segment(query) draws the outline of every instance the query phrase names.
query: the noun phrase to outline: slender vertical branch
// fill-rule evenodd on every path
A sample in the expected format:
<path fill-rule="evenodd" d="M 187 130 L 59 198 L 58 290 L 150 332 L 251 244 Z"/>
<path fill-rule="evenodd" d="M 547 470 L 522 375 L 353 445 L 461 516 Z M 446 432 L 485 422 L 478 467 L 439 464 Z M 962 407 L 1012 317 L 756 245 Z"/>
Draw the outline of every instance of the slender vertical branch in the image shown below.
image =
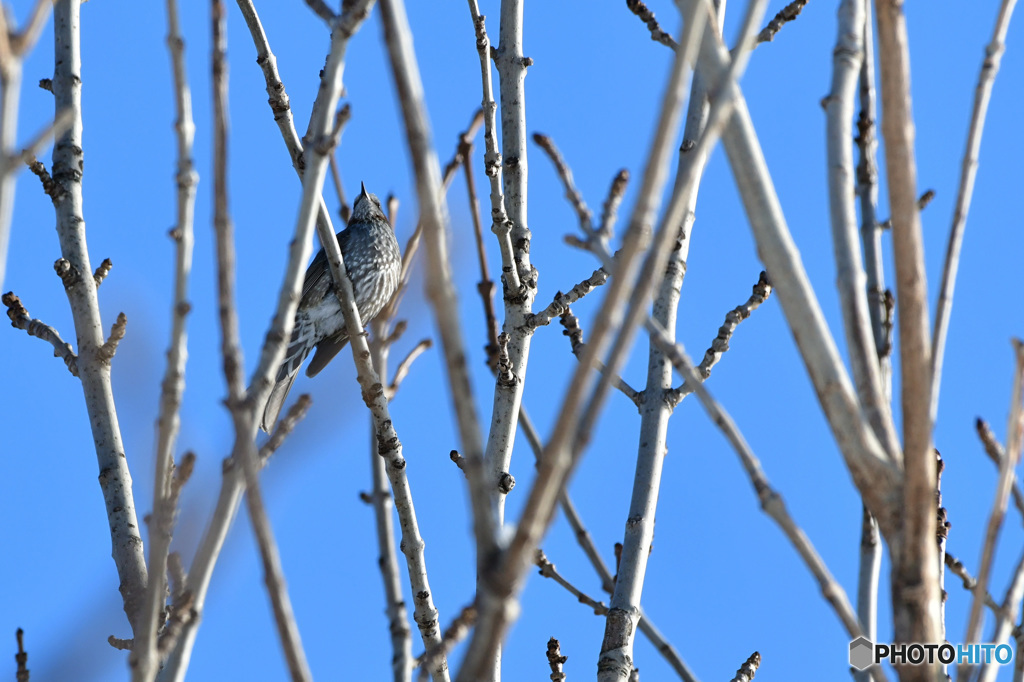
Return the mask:
<path fill-rule="evenodd" d="M 1018 654 L 1021 637 L 1019 630 L 1015 625 L 1021 609 L 1021 601 L 1024 596 L 1024 555 L 1022 555 L 1016 565 L 1010 585 L 1003 601 L 995 613 L 996 619 L 993 629 L 993 633 L 989 641 L 996 644 L 1004 643 L 1013 632 L 1018 641 Z M 1001 666 L 994 664 L 991 660 L 980 669 L 978 677 L 979 682 L 993 682 Z"/>
<path fill-rule="evenodd" d="M 931 368 L 932 382 L 930 413 L 932 421 L 936 419 L 939 397 L 941 376 L 946 342 L 961 248 L 978 167 L 982 135 L 992 91 L 1005 47 L 1005 41 L 1016 0 L 1002 0 L 990 43 L 986 48 L 976 87 L 972 113 L 961 169 L 960 183 L 948 242 L 935 318 L 932 340 L 933 351 Z"/>
<path fill-rule="evenodd" d="M 269 42 L 254 6 L 252 0 L 236 0 L 248 27 L 257 51 L 257 62 L 264 74 L 268 96 L 268 101 L 292 162 L 293 167 L 301 180 L 305 170 L 304 147 L 295 127 L 290 101 L 278 70 L 276 57 L 270 48 Z M 318 199 L 317 217 L 320 224 L 329 226 L 331 222 L 326 204 L 321 195 Z"/>
<path fill-rule="evenodd" d="M 729 85 L 734 92 L 734 114 L 723 131 L 722 139 L 758 248 L 791 329 L 798 330 L 794 337 L 840 450 L 857 486 L 869 507 L 878 516 L 882 532 L 895 536 L 898 526 L 896 496 L 901 474 L 891 463 L 870 428 L 862 420 L 859 404 L 787 226 L 744 100 L 735 85 Z M 698 73 L 710 84 L 718 84 L 729 64 L 728 52 L 720 42 L 712 44 L 705 39 L 698 62 Z"/>
<path fill-rule="evenodd" d="M 373 506 L 379 553 L 378 565 L 382 575 L 389 628 L 392 644 L 392 672 L 394 682 L 407 682 L 411 680 L 413 664 L 411 632 L 408 622 L 408 614 L 403 596 L 394 537 L 393 502 L 385 468 L 385 460 L 379 454 L 382 445 L 378 442 L 376 426 L 371 422 L 370 450 L 372 479 L 371 502 Z M 373 366 L 381 377 L 387 377 L 390 346 L 383 333 L 389 321 L 378 318 L 369 324 L 373 338 L 369 345 Z"/>
<path fill-rule="evenodd" d="M 17 132 L 18 112 L 22 75 L 22 63 L 20 58 L 10 54 L 8 48 L 8 53 L 0 62 L 0 287 L 3 287 L 13 211 L 17 174 L 17 160 L 14 155 Z M 8 30 L 5 24 L 0 29 L 4 34 L 0 40 L 8 42 Z"/>
<path fill-rule="evenodd" d="M 868 308 L 874 340 L 874 345 L 885 402 L 891 409 L 892 375 L 890 340 L 885 323 L 887 317 L 881 240 L 883 231 L 877 219 L 878 188 L 877 143 L 875 128 L 875 98 L 874 41 L 872 0 L 862 0 L 864 8 L 863 36 L 861 42 L 863 57 L 859 77 L 860 111 L 857 122 L 859 159 L 857 169 L 857 182 L 861 219 L 861 239 L 865 266 Z M 877 641 L 877 619 L 878 591 L 882 549 L 877 522 L 867 507 L 863 506 L 859 557 L 857 607 L 859 619 L 865 629 L 865 635 L 872 641 Z M 854 675 L 856 682 L 869 682 L 870 671 L 859 671 Z M 898 449 L 897 456 L 902 457 L 902 451 Z"/>
<path fill-rule="evenodd" d="M 857 188 L 861 217 L 861 239 L 865 264 L 868 307 L 886 401 L 891 403 L 891 366 L 889 340 L 884 323 L 886 318 L 884 272 L 881 241 L 883 230 L 877 218 L 878 192 L 878 182 L 876 118 L 875 61 L 872 0 L 862 0 L 864 7 L 863 37 L 861 41 L 863 56 L 859 78 L 859 90 L 860 110 L 857 123 L 857 142 L 859 153 L 857 172 Z"/>
<path fill-rule="evenodd" d="M 709 417 L 722 432 L 737 453 L 760 501 L 762 508 L 779 526 L 799 554 L 818 583 L 823 595 L 836 613 L 852 640 L 863 634 L 855 613 L 844 590 L 831 574 L 813 545 L 790 515 L 781 496 L 771 486 L 756 457 L 732 418 L 711 395 L 699 376 L 681 344 L 672 341 L 668 333 L 655 322 L 652 331 L 652 341 L 662 349 L 685 380 L 693 385 L 697 396 Z"/>
<path fill-rule="evenodd" d="M 54 202 L 57 216 L 57 230 L 63 262 L 67 263 L 64 280 L 78 341 L 78 369 L 95 444 L 100 474 L 99 479 L 109 519 L 113 556 L 118 572 L 125 611 L 134 631 L 138 631 L 147 580 L 146 564 L 132 492 L 132 484 L 123 445 L 110 382 L 110 364 L 102 359 L 100 352 L 104 342 L 104 334 L 86 242 L 82 197 L 83 142 L 82 138 L 80 8 L 78 0 L 59 0 L 54 7 L 55 49 L 55 70 L 52 84 L 56 113 L 68 109 L 73 117 L 72 125 L 56 140 L 53 156 L 53 179 L 61 189 Z"/>
<path fill-rule="evenodd" d="M 214 223 L 217 257 L 218 305 L 222 338 L 221 348 L 225 376 L 228 386 L 227 404 L 235 429 L 235 440 L 232 457 L 236 467 L 240 464 L 244 474 L 247 508 L 262 560 L 267 591 L 272 605 L 278 632 L 292 680 L 298 682 L 312 679 L 288 594 L 278 549 L 271 525 L 263 503 L 259 482 L 259 462 L 254 442 L 257 423 L 255 405 L 248 404 L 243 374 L 244 368 L 236 303 L 236 292 L 234 232 L 229 208 L 227 174 L 229 120 L 227 106 L 228 97 L 227 28 L 226 10 L 222 0 L 212 0 L 213 33 L 214 169 Z"/>
<path fill-rule="evenodd" d="M 1007 431 L 1007 443 L 1006 454 L 1000 462 L 997 485 L 986 529 L 985 541 L 982 550 L 976 583 L 974 589 L 964 642 L 968 644 L 980 641 L 983 611 L 998 537 L 1005 514 L 1014 480 L 1014 472 L 1020 459 L 1024 432 L 1024 343 L 1019 339 L 1013 339 L 1016 363 Z M 960 677 L 964 679 L 971 668 L 963 663 L 960 667 Z"/>
<path fill-rule="evenodd" d="M 328 251 L 337 244 L 329 216 L 323 208 L 321 191 L 326 174 L 328 156 L 333 149 L 332 126 L 336 107 L 341 92 L 346 50 L 350 39 L 369 15 L 374 0 L 358 0 L 332 22 L 330 50 L 310 122 L 312 158 L 309 150 L 302 150 L 306 155 L 302 200 L 275 315 L 260 356 L 260 361 L 244 397 L 246 409 L 254 414 L 257 406 L 261 409 L 271 388 L 270 378 L 283 358 L 285 340 L 290 337 L 304 270 L 312 250 L 312 234 L 315 222 L 320 230 L 320 237 Z M 189 572 L 188 588 L 194 596 L 196 610 L 201 613 L 215 564 L 242 497 L 246 482 L 241 466 L 226 466 L 216 506 Z M 199 618 L 186 625 L 159 678 L 164 681 L 182 682 L 187 669 L 198 628 Z M 254 418 L 248 438 L 250 445 L 255 436 L 256 422 Z M 245 454 L 246 445 L 236 444 L 235 452 Z M 281 129 L 287 142 L 287 130 Z M 249 427 L 238 429 L 249 433 Z"/>
<path fill-rule="evenodd" d="M 191 96 L 185 64 L 184 41 L 179 30 L 177 0 L 167 0 L 168 31 L 167 40 L 173 70 L 176 113 L 175 125 L 178 157 L 176 179 L 178 189 L 176 223 L 170 234 L 175 243 L 175 276 L 171 337 L 162 387 L 157 425 L 157 446 L 154 491 L 154 506 L 150 524 L 149 575 L 141 633 L 136 637 L 133 658 L 137 657 L 133 675 L 138 680 L 152 680 L 158 667 L 157 636 L 166 596 L 167 557 L 170 547 L 175 510 L 172 501 L 172 473 L 174 466 L 174 448 L 180 425 L 180 408 L 185 385 L 185 368 L 187 357 L 187 317 L 190 310 L 189 283 L 192 261 L 194 208 L 198 176 L 193 165 L 192 150 L 195 127 L 192 115 Z"/>
<path fill-rule="evenodd" d="M 476 0 L 470 0 L 469 6 L 475 29 L 480 62 L 485 124 L 485 169 L 490 181 L 492 229 L 498 239 L 502 262 L 503 295 L 505 311 L 504 331 L 508 334 L 509 372 L 498 375 L 494 392 L 490 427 L 484 455 L 487 474 L 490 478 L 488 489 L 494 501 L 498 526 L 504 522 L 505 488 L 499 484 L 509 473 L 519 411 L 525 382 L 532 331 L 523 325 L 532 310 L 537 278 L 529 257 L 530 232 L 527 226 L 527 155 L 525 85 L 526 69 L 533 62 L 523 55 L 523 0 L 502 0 L 501 7 L 498 48 L 492 52 L 489 48 L 490 42 Z M 501 106 L 502 154 L 498 150 L 490 60 L 492 55 L 498 71 Z M 495 663 L 495 670 L 500 666 L 500 656 Z M 492 679 L 501 677 L 495 672 Z"/>
<path fill-rule="evenodd" d="M 671 144 L 666 141 L 678 128 L 686 85 L 688 48 L 684 45 L 677 54 L 669 77 L 637 202 L 601 310 L 594 324 L 591 339 L 573 375 L 553 430 L 554 436 L 547 446 L 514 536 L 495 568 L 478 583 L 477 602 L 480 616 L 459 675 L 459 680 L 473 680 L 482 677 L 494 668 L 495 654 L 505 631 L 514 618 L 516 608 L 515 596 L 521 588 L 524 576 L 532 561 L 533 552 L 550 523 L 558 496 L 566 481 L 572 464 L 576 430 L 583 407 L 583 398 L 593 381 L 592 371 L 599 354 L 605 348 L 608 336 L 622 318 L 622 303 L 636 272 L 637 258 L 649 240 L 658 200 L 666 180 Z M 685 30 L 692 33 L 692 22 L 687 22 Z M 692 10 L 687 16 L 699 15 Z"/>
<path fill-rule="evenodd" d="M 463 451 L 470 460 L 478 461 L 483 451 L 479 422 L 474 402 L 445 237 L 449 222 L 446 202 L 443 195 L 439 164 L 426 114 L 422 84 L 412 44 L 412 37 L 402 0 L 382 0 L 381 8 L 384 37 L 388 50 L 392 73 L 401 105 L 408 145 L 415 174 L 427 262 L 427 295 L 434 313 L 444 354 L 450 393 L 454 405 Z M 471 466 L 470 491 L 478 553 L 491 551 L 495 542 L 495 521 L 480 468 Z M 428 651 L 433 644 L 425 642 Z"/>
<path fill-rule="evenodd" d="M 926 278 L 914 155 L 914 128 L 911 108 L 909 46 L 902 3 L 891 0 L 875 0 L 882 90 L 882 120 L 896 271 L 897 310 L 900 333 L 901 397 L 903 423 L 905 480 L 903 491 L 901 546 L 893 554 L 894 635 L 897 642 L 940 642 L 938 564 L 936 542 L 936 517 L 934 505 L 936 463 L 931 444 L 931 342 L 928 323 Z M 924 665 L 904 670 L 904 679 L 931 679 L 937 667 Z"/>
<path fill-rule="evenodd" d="M 837 42 L 833 54 L 833 72 L 831 92 L 826 99 L 827 129 L 827 159 L 831 224 L 842 313 L 853 377 L 858 396 L 876 436 L 892 459 L 899 460 L 900 445 L 882 386 L 878 363 L 878 356 L 866 298 L 866 278 L 858 243 L 854 187 L 854 170 L 851 145 L 854 99 L 863 60 L 863 40 L 865 20 L 863 0 L 843 0 L 838 9 L 839 25 Z"/>
<path fill-rule="evenodd" d="M 477 285 L 478 292 L 481 296 L 488 339 L 485 349 L 488 365 L 492 369 L 496 368 L 498 350 L 496 341 L 499 331 L 493 301 L 495 285 L 490 276 L 479 211 L 479 206 L 473 173 L 472 159 L 470 153 L 470 149 L 463 156 L 463 167 L 467 185 L 467 191 L 474 231 L 474 235 L 481 277 Z"/>
<path fill-rule="evenodd" d="M 481 110 L 484 116 L 485 172 L 489 179 L 492 226 L 492 231 L 498 240 L 502 263 L 502 269 L 508 291 L 512 293 L 519 292 L 521 286 L 518 269 L 515 267 L 511 239 L 512 224 L 506 211 L 503 187 L 502 156 L 498 148 L 496 118 L 497 104 L 494 100 L 491 69 L 491 45 L 485 26 L 485 17 L 480 14 L 477 0 L 469 0 L 469 7 L 475 30 L 477 51 L 481 66 L 482 96 Z"/>
<path fill-rule="evenodd" d="M 0 287 L 3 287 L 14 201 L 17 172 L 22 164 L 22 155 L 15 152 L 15 144 L 17 136 L 18 112 L 24 59 L 36 43 L 53 4 L 52 0 L 36 0 L 32 13 L 21 31 L 15 31 L 5 10 L 0 12 L 0 66 Z M 41 144 L 48 136 L 43 134 L 39 139 Z M 31 143 L 27 149 L 32 149 L 35 143 Z"/>
<path fill-rule="evenodd" d="M 622 555 L 598 663 L 599 681 L 627 680 L 634 666 L 632 658 L 636 624 L 640 616 L 641 595 L 653 536 L 668 422 L 672 409 L 665 397 L 671 386 L 671 365 L 661 349 L 652 343 L 649 354 L 648 378 L 641 407 L 640 444 Z M 663 326 L 670 325 L 669 334 L 674 338 L 675 315 L 685 267 L 689 236 L 698 185 L 705 161 L 728 116 L 730 103 L 720 84 L 711 94 L 712 108 L 703 130 L 692 128 L 684 133 L 684 139 L 698 139 L 697 144 L 683 154 L 672 198 L 659 226 L 654 245 L 648 254 L 631 296 L 624 324 L 607 363 L 611 372 L 617 373 L 618 354 L 623 352 L 625 339 L 622 332 L 639 322 L 657 278 L 663 279 L 653 310 L 654 319 Z M 684 35 L 681 44 L 690 48 L 689 60 L 695 58 L 703 32 L 706 40 L 719 37 L 718 23 L 713 15 L 710 21 L 686 22 L 693 36 Z M 767 2 L 749 2 L 741 31 L 740 45 L 751 44 Z M 729 84 L 741 73 L 750 51 L 742 48 L 724 79 Z M 700 118 L 704 95 L 702 83 L 691 91 L 691 121 Z M 580 424 L 577 443 L 585 443 L 589 436 L 588 418 L 594 419 L 590 406 Z M 696 16 L 708 18 L 702 6 Z"/>

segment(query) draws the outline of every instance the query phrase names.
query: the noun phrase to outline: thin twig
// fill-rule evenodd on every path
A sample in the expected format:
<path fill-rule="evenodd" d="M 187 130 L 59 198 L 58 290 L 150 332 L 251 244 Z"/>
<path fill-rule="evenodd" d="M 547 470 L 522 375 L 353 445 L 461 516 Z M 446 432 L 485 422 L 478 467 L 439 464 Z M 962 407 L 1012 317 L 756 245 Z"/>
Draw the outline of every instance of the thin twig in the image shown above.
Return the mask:
<path fill-rule="evenodd" d="M 678 341 L 673 344 L 664 330 L 656 329 L 652 336 L 687 382 L 692 382 L 698 398 L 712 420 L 722 431 L 738 455 L 760 501 L 762 508 L 779 526 L 803 560 L 817 581 L 824 597 L 832 607 L 852 639 L 862 635 L 860 624 L 844 589 L 834 578 L 809 539 L 788 513 L 782 497 L 771 486 L 759 462 L 732 419 L 701 382 L 692 363 L 686 355 L 685 350 Z"/>
<path fill-rule="evenodd" d="M 653 13 L 642 0 L 626 0 L 627 7 L 646 24 L 651 34 L 651 39 L 664 45 L 674 50 L 678 49 L 678 45 L 671 35 L 662 30 Z"/>
<path fill-rule="evenodd" d="M 339 215 L 343 224 L 347 224 L 351 216 L 351 208 L 347 201 L 340 173 L 337 157 L 337 149 L 331 156 L 329 162 L 329 167 L 332 179 L 339 202 Z M 394 217 L 389 215 L 389 224 L 395 225 Z"/>
<path fill-rule="evenodd" d="M 332 25 L 337 16 L 333 10 L 322 0 L 304 0 L 310 9 L 322 19 L 330 26 Z"/>
<path fill-rule="evenodd" d="M 977 579 L 972 576 L 968 570 L 958 558 L 947 551 L 944 555 L 944 562 L 946 567 L 956 576 L 961 580 L 964 589 L 971 593 L 975 592 L 977 585 Z M 986 590 L 984 596 L 984 604 L 994 612 L 998 613 L 1000 607 L 995 601 L 991 594 Z"/>
<path fill-rule="evenodd" d="M 563 671 L 563 667 L 568 657 L 561 654 L 559 641 L 553 637 L 548 640 L 546 655 L 551 671 L 550 680 L 553 682 L 564 682 L 566 676 Z"/>
<path fill-rule="evenodd" d="M 546 308 L 538 313 L 530 315 L 527 319 L 527 324 L 533 328 L 548 325 L 556 317 L 560 316 L 569 310 L 569 306 L 577 302 L 596 288 L 606 283 L 608 278 L 608 272 L 602 268 L 598 268 L 591 276 L 575 285 L 566 295 L 560 291 L 556 292 L 552 303 Z"/>
<path fill-rule="evenodd" d="M 288 593 L 277 544 L 262 498 L 258 475 L 259 465 L 254 439 L 256 428 L 256 407 L 247 403 L 235 292 L 235 253 L 233 228 L 228 205 L 227 179 L 228 91 L 226 41 L 227 19 L 223 0 L 211 0 L 213 21 L 214 177 L 214 223 L 217 249 L 218 299 L 222 337 L 221 351 L 229 395 L 227 403 L 236 430 L 232 459 L 241 465 L 245 479 L 247 508 L 262 560 L 265 584 L 273 609 L 277 629 L 292 680 L 296 682 L 312 679 Z M 282 342 L 278 354 L 284 354 Z M 291 331 L 286 329 L 282 339 Z"/>
<path fill-rule="evenodd" d="M 406 376 L 413 362 L 424 352 L 432 347 L 432 339 L 426 338 L 417 343 L 399 363 L 395 371 L 395 373 L 388 387 L 389 400 L 393 400 L 394 396 L 402 382 Z"/>
<path fill-rule="evenodd" d="M 24 648 L 24 633 L 23 629 L 19 627 L 16 631 L 16 638 L 18 650 L 15 657 L 17 665 L 16 676 L 17 682 L 29 682 L 30 678 L 30 671 L 27 666 L 28 655 Z"/>
<path fill-rule="evenodd" d="M 613 180 L 608 193 L 602 207 L 601 221 L 596 233 L 599 239 L 607 242 L 611 240 L 613 227 L 617 219 L 619 208 L 629 180 L 629 174 L 627 169 L 621 169 Z"/>
<path fill-rule="evenodd" d="M 50 344 L 54 350 L 54 356 L 62 359 L 73 376 L 78 376 L 78 358 L 69 343 L 63 341 L 56 329 L 46 324 L 40 320 L 31 318 L 27 310 L 23 305 L 18 297 L 10 291 L 2 296 L 2 302 L 7 308 L 7 314 L 13 327 L 24 330 L 30 335 L 41 339 Z"/>
<path fill-rule="evenodd" d="M 8 161 L 8 170 L 13 171 L 23 164 L 27 165 L 35 156 L 41 152 L 47 143 L 63 134 L 73 123 L 73 111 L 65 110 L 57 113 L 53 120 L 49 122 L 41 129 L 22 147 L 21 151 L 13 155 Z"/>
<path fill-rule="evenodd" d="M 302 394 L 290 407 L 284 417 L 278 421 L 268 440 L 259 448 L 259 458 L 261 465 L 265 465 L 267 461 L 281 445 L 287 437 L 307 414 L 313 400 L 309 394 Z"/>
<path fill-rule="evenodd" d="M 809 0 L 794 0 L 777 13 L 774 17 L 757 36 L 757 42 L 760 43 L 773 41 L 777 33 L 785 24 L 795 20 L 799 15 Z"/>
<path fill-rule="evenodd" d="M 467 605 L 445 630 L 439 646 L 435 649 L 420 656 L 414 664 L 421 669 L 420 680 L 426 680 L 427 672 L 441 658 L 447 655 L 458 643 L 464 639 L 475 623 L 477 616 L 477 610 L 474 604 Z"/>
<path fill-rule="evenodd" d="M 724 324 L 719 328 L 718 334 L 706 352 L 703 359 L 696 369 L 698 375 L 703 382 L 708 379 L 714 366 L 720 361 L 725 352 L 729 350 L 729 344 L 734 333 L 740 323 L 748 318 L 770 296 L 772 288 L 766 272 L 761 271 L 758 282 L 754 285 L 752 294 L 747 301 L 727 313 Z M 685 396 L 693 392 L 693 388 L 685 384 L 666 393 L 666 398 L 672 406 L 676 406 Z"/>
<path fill-rule="evenodd" d="M 533 138 L 534 142 L 544 150 L 555 166 L 556 172 L 562 180 L 565 191 L 565 195 L 577 214 L 581 229 L 588 238 L 594 236 L 593 219 L 593 214 L 583 199 L 575 185 L 572 172 L 559 151 L 548 136 L 538 133 L 534 133 Z"/>
<path fill-rule="evenodd" d="M 591 608 L 595 615 L 602 616 L 608 614 L 608 609 L 607 605 L 592 598 L 577 588 L 560 574 L 553 563 L 548 560 L 543 550 L 538 549 L 535 556 L 535 562 L 538 567 L 540 575 L 553 580 L 575 596 L 579 602 Z"/>
<path fill-rule="evenodd" d="M 744 663 L 737 671 L 731 682 L 751 682 L 754 678 L 756 672 L 760 666 L 761 662 L 761 655 L 755 651 Z"/>
<path fill-rule="evenodd" d="M 368 503 L 372 505 L 379 553 L 378 564 L 383 582 L 388 629 L 391 638 L 392 652 L 391 663 L 394 682 L 410 682 L 413 668 L 412 649 L 412 634 L 403 590 L 395 537 L 394 520 L 394 507 L 384 458 L 380 456 L 381 444 L 377 437 L 377 428 L 371 419 L 370 425 L 371 491 Z M 390 342 L 383 333 L 390 321 L 379 316 L 369 324 L 372 337 L 369 348 L 374 368 L 383 376 L 387 376 Z M 389 206 L 388 213 L 392 220 L 397 206 Z"/>
<path fill-rule="evenodd" d="M 985 452 L 995 464 L 998 470 L 1002 470 L 1005 451 L 986 421 L 979 417 L 975 424 L 977 433 L 983 444 Z M 1016 507 L 1024 520 L 1024 493 L 1021 489 L 1015 473 L 1013 475 L 1014 482 L 1011 490 Z"/>
<path fill-rule="evenodd" d="M 998 13 L 991 40 L 986 48 L 976 87 L 971 119 L 961 167 L 961 174 L 954 214 L 947 247 L 932 337 L 932 388 L 930 410 L 932 420 L 936 419 L 945 348 L 962 243 L 975 182 L 979 160 L 981 141 L 992 91 L 1005 47 L 1005 41 L 1016 0 L 1002 0 Z"/>
<path fill-rule="evenodd" d="M 573 354 L 578 360 L 582 360 L 587 345 L 583 340 L 583 332 L 578 319 L 568 307 L 560 315 L 560 321 L 564 329 L 563 334 L 569 338 Z M 640 405 L 640 393 L 619 376 L 613 378 L 613 385 L 636 405 Z M 600 361 L 595 361 L 595 369 L 602 374 L 608 371 L 605 365 Z"/>
<path fill-rule="evenodd" d="M 120 341 L 124 338 L 126 331 L 126 316 L 122 311 L 112 326 L 109 337 L 97 351 L 97 357 L 100 361 L 109 365 L 115 354 Z"/>
<path fill-rule="evenodd" d="M 996 611 L 996 621 L 990 641 L 999 644 L 1005 642 L 1010 635 L 1015 630 L 1014 626 L 1021 609 L 1021 601 L 1024 596 L 1024 554 L 1018 561 L 1001 607 Z M 983 667 L 978 677 L 979 682 L 992 682 L 996 677 L 998 670 L 1001 666 L 993 665 L 991 659 Z M 1018 629 L 1015 636 L 1018 641 L 1018 651 L 1022 637 Z"/>
<path fill-rule="evenodd" d="M 1013 339 L 1016 362 L 1008 423 L 1006 456 L 1001 461 L 998 481 L 986 529 L 985 539 L 979 564 L 978 575 L 971 606 L 964 642 L 970 644 L 980 641 L 982 622 L 982 611 L 998 539 L 1014 479 L 1014 471 L 1020 459 L 1024 426 L 1024 363 L 1024 341 Z M 960 677 L 970 672 L 970 666 L 962 663 L 959 669 Z"/>
<path fill-rule="evenodd" d="M 269 42 L 254 6 L 252 0 L 236 0 L 249 29 L 257 54 L 257 63 L 263 72 L 268 96 L 268 102 L 292 162 L 293 168 L 301 180 L 305 172 L 304 145 L 295 127 L 290 101 L 278 70 L 276 57 L 270 48 Z M 330 225 L 329 211 L 321 195 L 317 200 L 317 220 L 322 225 Z M 361 2 L 356 8 L 361 12 L 365 3 Z M 318 111 L 323 105 L 318 107 L 314 104 L 314 111 Z M 313 129 L 307 128 L 307 136 Z M 318 101 L 322 93 L 318 92 Z"/>
<path fill-rule="evenodd" d="M 479 202 L 474 181 L 471 150 L 472 146 L 470 140 L 465 140 L 466 150 L 463 156 L 463 165 L 472 220 L 481 279 L 476 286 L 482 301 L 488 342 L 485 346 L 488 367 L 493 369 L 496 365 L 497 347 L 496 342 L 499 326 L 495 315 L 494 302 L 495 284 L 490 276 L 487 260 L 479 211 Z M 477 113 L 482 122 L 483 114 L 482 109 Z"/>

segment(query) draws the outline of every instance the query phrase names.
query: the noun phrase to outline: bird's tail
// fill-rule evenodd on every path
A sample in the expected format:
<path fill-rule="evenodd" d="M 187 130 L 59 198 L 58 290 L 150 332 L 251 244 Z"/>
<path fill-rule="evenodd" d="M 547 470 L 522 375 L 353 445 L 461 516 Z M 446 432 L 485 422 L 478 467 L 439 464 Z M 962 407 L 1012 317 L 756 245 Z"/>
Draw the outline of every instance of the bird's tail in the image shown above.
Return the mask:
<path fill-rule="evenodd" d="M 269 433 L 275 424 L 294 381 L 303 362 L 313 348 L 312 337 L 314 331 L 313 324 L 299 318 L 294 329 L 283 360 L 264 410 L 260 426 L 262 430 Z"/>

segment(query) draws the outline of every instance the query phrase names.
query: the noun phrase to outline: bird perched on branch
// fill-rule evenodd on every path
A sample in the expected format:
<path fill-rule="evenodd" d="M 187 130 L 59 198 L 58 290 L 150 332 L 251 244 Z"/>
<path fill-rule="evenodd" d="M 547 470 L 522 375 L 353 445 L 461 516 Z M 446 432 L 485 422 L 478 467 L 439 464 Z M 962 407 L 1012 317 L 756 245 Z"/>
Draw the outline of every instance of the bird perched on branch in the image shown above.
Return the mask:
<path fill-rule="evenodd" d="M 307 269 L 295 318 L 294 329 L 263 414 L 261 428 L 268 433 L 275 423 L 289 391 L 304 360 L 315 346 L 316 352 L 306 371 L 307 376 L 316 376 L 347 343 L 350 337 L 336 293 L 325 251 L 322 247 Z M 400 250 L 393 229 L 383 211 L 376 195 L 367 193 L 364 185 L 355 201 L 351 217 L 346 229 L 336 234 L 347 272 L 352 283 L 361 321 L 366 326 L 390 300 L 398 285 L 402 266 Z"/>

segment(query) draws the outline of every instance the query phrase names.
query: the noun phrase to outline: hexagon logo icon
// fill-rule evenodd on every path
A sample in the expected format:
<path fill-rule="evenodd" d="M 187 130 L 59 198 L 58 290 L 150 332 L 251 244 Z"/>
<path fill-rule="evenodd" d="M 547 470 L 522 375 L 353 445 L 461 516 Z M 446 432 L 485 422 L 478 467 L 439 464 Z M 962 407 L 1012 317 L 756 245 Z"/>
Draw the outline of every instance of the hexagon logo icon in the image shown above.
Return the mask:
<path fill-rule="evenodd" d="M 849 664 L 858 670 L 863 670 L 874 663 L 873 656 L 873 645 L 871 641 L 865 637 L 861 636 L 851 642 L 849 652 Z"/>

